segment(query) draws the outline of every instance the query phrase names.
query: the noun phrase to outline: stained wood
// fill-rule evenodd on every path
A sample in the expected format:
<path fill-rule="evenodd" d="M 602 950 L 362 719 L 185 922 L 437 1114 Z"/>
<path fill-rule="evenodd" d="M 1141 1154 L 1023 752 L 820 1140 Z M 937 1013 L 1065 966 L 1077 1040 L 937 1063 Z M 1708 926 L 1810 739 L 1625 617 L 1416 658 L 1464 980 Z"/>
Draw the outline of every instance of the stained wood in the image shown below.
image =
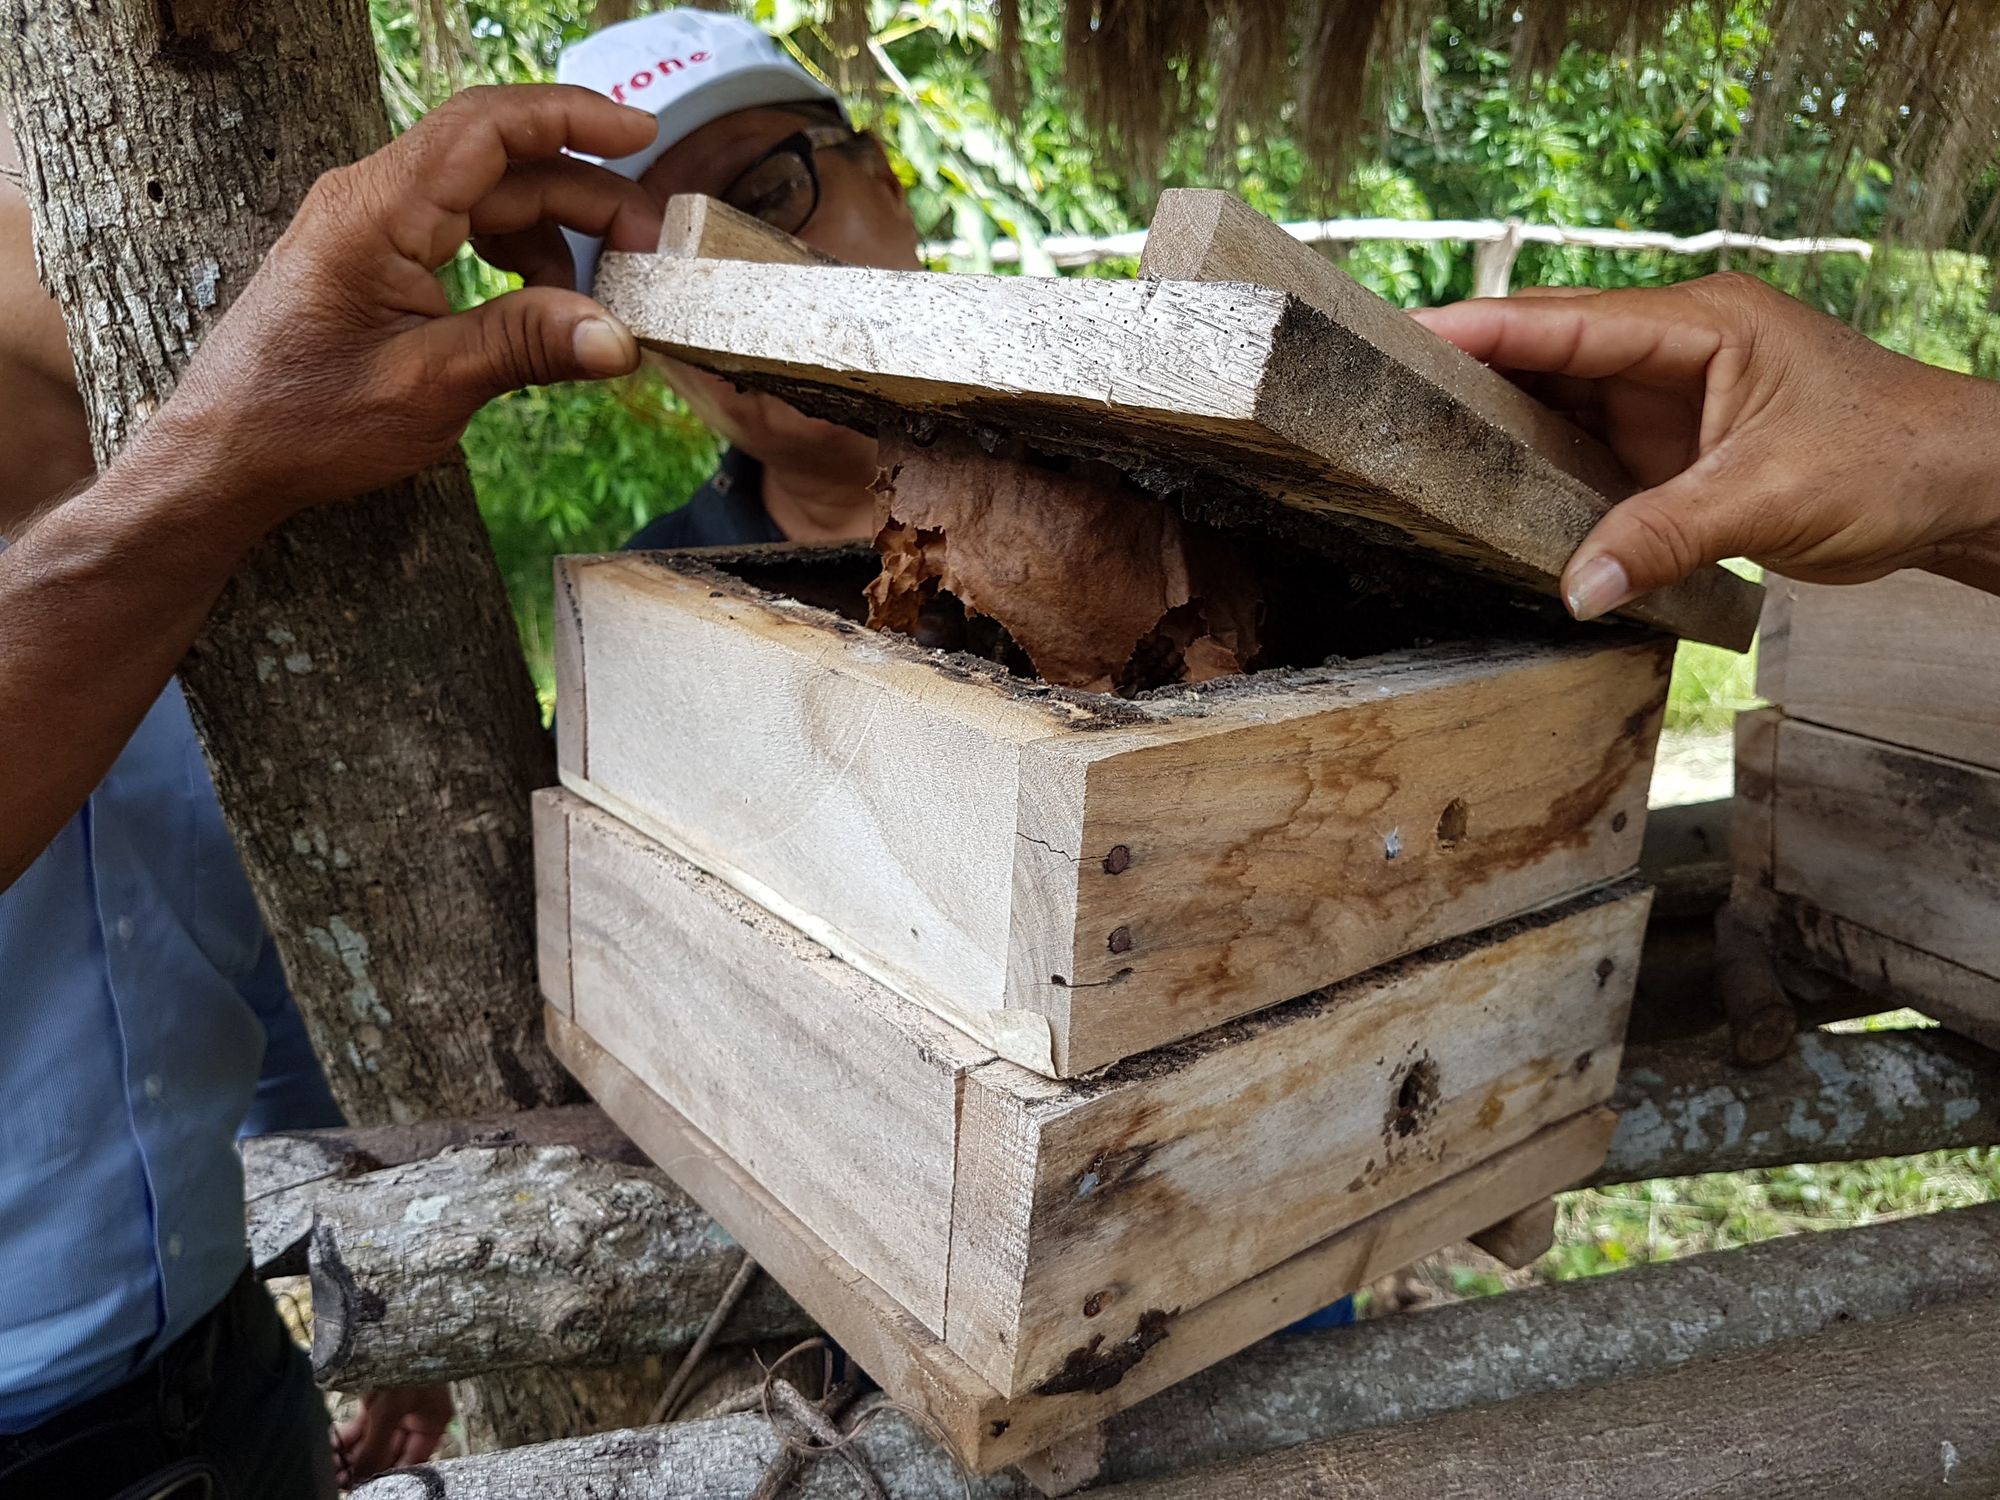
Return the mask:
<path fill-rule="evenodd" d="M 1768 889 L 1773 880 L 1775 817 L 1778 789 L 1778 734 L 1783 715 L 1777 708 L 1766 708 L 1739 712 L 1734 723 L 1734 798 L 1729 835 L 1730 866 L 1735 884 Z"/>
<path fill-rule="evenodd" d="M 1146 703 L 1027 689 L 998 673 L 932 654 L 679 559 L 565 559 L 561 570 L 579 603 L 589 711 L 587 764 L 565 751 L 565 783 L 717 875 L 877 979 L 969 1030 L 1006 1057 L 1043 1072 L 1074 1076 L 1601 883 L 1635 864 L 1670 656 L 1664 644 L 1612 637 L 1558 645 L 1439 646 L 1316 671 L 1263 674 L 1216 690 Z"/>
<path fill-rule="evenodd" d="M 550 1012 L 551 1044 L 611 1116 L 690 1191 L 895 1399 L 926 1414 L 967 1466 L 983 1475 L 1042 1449 L 1198 1371 L 1352 1290 L 1582 1177 L 1600 1159 L 1614 1122 L 1607 1110 L 1589 1110 L 1309 1249 L 1238 1288 L 1169 1319 L 1166 1335 L 1107 1388 L 1004 1398 L 871 1282 L 850 1267 L 676 1111 L 576 1026 Z"/>
<path fill-rule="evenodd" d="M 1867 584 L 1835 587 L 1773 580 L 1760 654 L 1759 691 L 1795 718 L 2000 771 L 2000 598 L 1933 574 L 1909 569 Z"/>
<path fill-rule="evenodd" d="M 814 1228 L 926 1325 L 943 1330 L 959 1077 L 993 1055 L 921 1010 L 889 994 L 738 895 L 597 810 L 559 792 L 548 796 L 568 820 L 571 1015 Z"/>
<path fill-rule="evenodd" d="M 1419 547 L 1544 593 L 1554 593 L 1563 563 L 1608 503 L 1604 497 L 1325 313 L 1281 291 L 1231 283 L 1155 282 L 975 276 L 609 254 L 600 267 L 596 293 L 650 348 L 779 394 L 816 412 L 866 425 L 925 415 L 1018 431 L 1063 450 L 1101 454 L 1158 472 L 1174 465 L 1293 507 L 1356 518 L 1371 535 Z M 1755 627 L 1758 589 L 1716 568 L 1632 607 L 1632 617 L 1693 638 L 1744 649 Z"/>
<path fill-rule="evenodd" d="M 1811 901 L 1739 882 L 1731 903 L 1764 931 L 1779 954 L 1800 960 L 1873 998 L 1872 1010 L 1914 1008 L 1967 1037 L 2000 1050 L 2000 981 L 1830 912 Z"/>
<path fill-rule="evenodd" d="M 1608 1097 L 1614 1083 L 1648 896 L 1626 891 L 1404 962 L 1066 1085 L 1035 1079 L 1003 1061 L 967 1074 L 962 1114 L 947 1342 L 997 1388 L 1011 1394 L 1097 1380 L 1174 1315 L 1254 1276 L 1324 1237 Z"/>
<path fill-rule="evenodd" d="M 1787 719 L 1778 728 L 1774 825 L 1774 887 L 1780 894 L 1802 898 L 1834 916 L 1988 977 L 2000 976 L 2000 784 L 2000 773 Z"/>

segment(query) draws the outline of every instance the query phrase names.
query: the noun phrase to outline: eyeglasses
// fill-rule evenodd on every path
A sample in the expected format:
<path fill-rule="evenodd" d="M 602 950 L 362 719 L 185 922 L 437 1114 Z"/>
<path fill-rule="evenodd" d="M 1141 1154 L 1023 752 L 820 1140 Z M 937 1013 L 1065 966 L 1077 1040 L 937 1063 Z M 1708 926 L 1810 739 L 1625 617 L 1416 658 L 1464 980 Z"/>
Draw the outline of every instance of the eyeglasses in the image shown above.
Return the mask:
<path fill-rule="evenodd" d="M 844 125 L 827 125 L 802 129 L 776 144 L 748 167 L 721 194 L 722 201 L 791 235 L 805 228 L 820 204 L 821 185 L 814 158 L 821 149 L 853 149 L 871 138 Z"/>

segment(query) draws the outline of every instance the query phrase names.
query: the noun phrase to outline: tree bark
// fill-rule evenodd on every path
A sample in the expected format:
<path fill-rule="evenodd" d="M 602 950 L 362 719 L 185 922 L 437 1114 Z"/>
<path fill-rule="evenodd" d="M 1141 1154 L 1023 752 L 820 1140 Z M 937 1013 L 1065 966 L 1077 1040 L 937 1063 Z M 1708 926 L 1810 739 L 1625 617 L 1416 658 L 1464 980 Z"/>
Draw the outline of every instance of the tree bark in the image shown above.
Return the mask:
<path fill-rule="evenodd" d="M 253 1267 L 263 1277 L 306 1274 L 306 1244 L 316 1204 L 338 1184 L 382 1169 L 421 1161 L 461 1144 L 571 1146 L 590 1158 L 633 1166 L 650 1166 L 643 1153 L 594 1105 L 584 1104 L 482 1118 L 426 1121 L 395 1125 L 277 1133 L 242 1141 L 246 1206 Z"/>
<path fill-rule="evenodd" d="M 433 1159 L 334 1185 L 320 1198 L 313 1217 L 310 1254 L 314 1374 L 321 1384 L 343 1389 L 423 1383 L 533 1365 L 606 1365 L 682 1349 L 693 1342 L 741 1263 L 742 1251 L 679 1189 L 653 1169 L 595 1161 L 571 1146 L 458 1146 Z M 768 1276 L 759 1278 L 724 1330 L 729 1342 L 809 1334 L 815 1325 Z"/>
<path fill-rule="evenodd" d="M 184 684 L 239 851 L 337 1098 L 355 1123 L 530 1108 L 577 1097 L 541 1040 L 533 967 L 529 793 L 554 775 L 504 593 L 460 460 L 368 497 L 304 514 L 271 537 L 232 583 L 183 669 Z M 6 0 L 0 83 L 21 152 L 42 278 L 62 305 L 100 464 L 167 398 L 195 346 L 234 299 L 314 178 L 387 140 L 367 8 L 359 1 L 106 0 L 91 6 Z M 576 1430 L 581 1410 L 565 1384 L 538 1403 L 520 1378 L 513 1403 L 524 1419 L 502 1434 L 466 1424 L 473 1440 L 526 1440 Z"/>
<path fill-rule="evenodd" d="M 1516 1419 L 1487 1415 L 1558 1409 L 1564 1392 L 1602 1391 L 1614 1417 L 1630 1391 L 1644 1395 L 1666 1371 L 1683 1370 L 1686 1390 L 1698 1390 L 1708 1372 L 1781 1346 L 1786 1374 L 1764 1377 L 1780 1388 L 1801 1368 L 1814 1390 L 1845 1347 L 1819 1337 L 1877 1328 L 1894 1344 L 1907 1330 L 1990 1316 L 2000 1292 L 2000 1206 L 1986 1205 L 1857 1229 L 1815 1233 L 1323 1332 L 1271 1338 L 1118 1415 L 1104 1425 L 1095 1483 L 1157 1480 L 1198 1466 L 1247 1461 L 1293 1447 L 1383 1429 L 1383 1440 L 1439 1428 L 1452 1412 L 1480 1425 L 1470 1443 Z M 566 1442 L 443 1464 L 364 1487 L 361 1500 L 478 1500 L 527 1494 L 587 1494 L 608 1499 L 749 1494 L 774 1448 L 759 1418 L 729 1417 Z M 893 1414 L 870 1426 L 860 1444 L 897 1500 L 949 1500 L 963 1494 L 955 1467 L 930 1440 Z M 834 1464 L 821 1464 L 805 1494 L 828 1497 L 863 1494 Z M 1696 1448 L 1707 1441 L 1692 1406 L 1686 1423 L 1662 1400 L 1655 1433 L 1689 1432 Z M 1970 1344 L 1961 1378 L 1986 1399 L 1993 1373 Z M 1654 1494 L 1707 1493 L 1670 1483 L 1699 1457 L 1677 1449 Z M 1028 1492 L 1004 1473 L 972 1484 L 976 1497 L 1009 1497 Z M 1596 1487 L 1552 1492 L 1594 1495 L 1626 1490 L 1601 1478 Z M 1917 1389 L 1884 1406 L 1892 1415 L 1925 1398 Z M 1478 1463 L 1478 1449 L 1467 1446 L 1457 1456 Z M 1383 1496 L 1425 1493 L 1417 1484 Z"/>
<path fill-rule="evenodd" d="M 1606 1163 L 1591 1181 L 1598 1184 L 1806 1163 L 1855 1160 L 2000 1144 L 2000 1056 L 1939 1029 L 1869 1033 L 1805 1032 L 1789 1054 L 1773 1066 L 1752 1070 L 1733 1066 L 1711 1041 L 1628 1048 L 1613 1100 L 1621 1118 Z"/>
<path fill-rule="evenodd" d="M 1519 1401 L 1266 1454 L 1241 1463 L 1092 1492 L 1111 1500 L 1194 1500 L 1233 1493 L 1289 1500 L 1350 1494 L 1385 1500 L 1640 1500 L 1890 1500 L 1947 1493 L 1993 1494 L 2000 1485 L 2000 1425 L 1993 1422 L 1993 1371 L 2000 1366 L 2000 1301 L 1989 1299 L 1934 1310 L 1899 1322 L 1844 1330 L 1638 1380 Z"/>

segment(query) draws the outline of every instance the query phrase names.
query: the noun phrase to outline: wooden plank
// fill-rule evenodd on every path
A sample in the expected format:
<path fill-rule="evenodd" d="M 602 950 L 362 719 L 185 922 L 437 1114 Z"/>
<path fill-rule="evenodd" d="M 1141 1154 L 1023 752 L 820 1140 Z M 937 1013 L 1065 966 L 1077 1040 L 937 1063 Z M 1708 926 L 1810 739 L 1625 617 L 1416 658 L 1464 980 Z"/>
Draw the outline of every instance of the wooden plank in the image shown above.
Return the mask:
<path fill-rule="evenodd" d="M 1036 689 L 747 585 L 689 558 L 624 556 L 563 562 L 582 613 L 590 694 L 590 775 L 567 784 L 710 871 L 867 973 L 1036 1071 L 1074 1076 L 1613 879 L 1635 865 L 1670 658 L 1667 643 L 1607 635 L 1561 644 L 1443 645 L 1314 671 L 1269 673 L 1147 703 Z"/>
<path fill-rule="evenodd" d="M 1017 835 L 1020 747 L 1083 713 L 994 691 L 938 670 L 920 651 L 816 610 L 630 556 L 564 560 L 582 600 L 593 707 L 591 778 L 567 783 L 724 880 L 864 971 L 1028 1065 L 1051 1069 L 1049 1022 L 1014 1006 L 1005 990 Z"/>
<path fill-rule="evenodd" d="M 568 824 L 573 1017 L 820 1233 L 830 1245 L 924 1322 L 943 1328 L 959 1077 L 992 1056 L 925 1012 L 887 993 L 733 892 L 587 804 L 563 794 Z"/>
<path fill-rule="evenodd" d="M 1079 1073 L 1596 885 L 1632 869 L 1639 857 L 1653 757 L 1671 666 L 1671 643 L 1656 641 L 1581 655 L 1496 644 L 1412 653 L 1323 674 L 1219 699 L 1205 717 L 1178 725 L 1071 735 L 1033 747 L 1032 765 L 1088 761 L 1072 961 L 1062 968 L 1073 998 L 1057 1056 L 1066 1073 Z M 1010 992 L 1025 995 L 1048 974 L 1016 971 Z M 1102 856 L 1113 847 L 1129 851 L 1123 869 L 1111 874 Z"/>
<path fill-rule="evenodd" d="M 999 427 L 1059 451 L 1102 455 L 1156 472 L 1176 466 L 1285 505 L 1353 518 L 1378 539 L 1415 545 L 1550 595 L 1569 554 L 1607 507 L 1605 497 L 1348 328 L 1286 293 L 1238 284 L 974 276 L 837 267 L 772 266 L 656 255 L 608 254 L 600 266 L 596 293 L 650 348 L 778 394 L 818 414 L 872 426 L 914 415 Z M 1760 590 L 1717 568 L 1633 605 L 1631 617 L 1687 637 L 1744 649 L 1754 630 Z"/>
<path fill-rule="evenodd" d="M 1778 725 L 1777 794 L 1774 822 L 1774 889 L 1901 943 L 1989 977 L 2000 976 L 2000 793 L 1999 772 L 1788 719 Z M 1800 671 L 1799 638 L 1795 630 L 1791 674 Z"/>
<path fill-rule="evenodd" d="M 1539 1259 L 1553 1247 L 1558 1219 L 1556 1200 L 1552 1196 L 1524 1208 L 1482 1231 L 1470 1236 L 1470 1242 L 1511 1269 L 1521 1269 Z"/>
<path fill-rule="evenodd" d="M 1212 189 L 1170 189 L 1160 195 L 1141 258 L 1140 277 L 1161 280 L 1252 283 L 1289 293 L 1346 328 L 1428 386 L 1456 399 L 1472 414 L 1610 500 L 1621 499 L 1635 491 L 1635 482 L 1605 445 L 1428 329 L 1339 269 L 1315 248 L 1304 244 L 1231 193 Z"/>
<path fill-rule="evenodd" d="M 1818 586 L 1775 580 L 1783 639 L 1777 663 L 1760 667 L 1759 691 L 1795 718 L 2000 771 L 2000 597 L 1925 572 L 1909 570 L 1856 586 Z M 1765 655 L 1774 621 L 1767 619 Z"/>
<path fill-rule="evenodd" d="M 713 198 L 697 194 L 679 194 L 670 198 L 663 219 L 658 253 L 684 257 L 796 265 L 839 264 L 835 260 L 769 224 Z"/>
<path fill-rule="evenodd" d="M 1876 997 L 1882 1010 L 1912 1007 L 1984 1046 L 2000 1049 L 2000 981 L 1820 908 L 1808 900 L 1740 886 L 1733 903 L 1761 926 L 1777 949 Z"/>
<path fill-rule="evenodd" d="M 1145 1351 L 1120 1380 L 1102 1389 L 1005 1399 L 872 1283 L 843 1262 L 801 1222 L 584 1031 L 553 1012 L 549 1018 L 551 1046 L 608 1113 L 706 1208 L 895 1399 L 929 1416 L 968 1467 L 987 1474 L 1091 1426 L 1353 1290 L 1583 1177 L 1602 1159 L 1616 1121 L 1607 1109 L 1588 1110 L 1276 1266 L 1244 1286 L 1171 1319 L 1167 1336 Z"/>
<path fill-rule="evenodd" d="M 1729 824 L 1729 852 L 1733 881 L 1752 887 L 1768 888 L 1772 882 L 1775 819 L 1778 791 L 1778 732 L 1784 716 L 1777 708 L 1740 711 L 1735 720 L 1734 804 Z"/>
<path fill-rule="evenodd" d="M 1094 1378 L 1152 1337 L 1168 1318 L 1262 1272 L 1330 1233 L 1387 1207 L 1609 1096 L 1614 1082 L 1650 893 L 1625 886 L 1613 893 L 1462 941 L 1120 1064 L 1094 1078 L 1057 1085 L 1000 1061 L 967 1074 L 960 1133 L 947 1342 L 1001 1392 L 1057 1389 Z"/>
<path fill-rule="evenodd" d="M 537 962 L 539 986 L 547 1004 L 567 1016 L 572 1014 L 569 893 L 569 821 L 563 805 L 566 794 L 557 789 L 542 789 L 532 796 L 532 830 L 535 867 Z"/>
<path fill-rule="evenodd" d="M 553 604 L 553 663 L 556 685 L 554 717 L 558 766 L 564 774 L 588 775 L 586 684 L 584 672 L 581 605 L 576 593 L 576 574 L 560 557 L 554 561 Z"/>

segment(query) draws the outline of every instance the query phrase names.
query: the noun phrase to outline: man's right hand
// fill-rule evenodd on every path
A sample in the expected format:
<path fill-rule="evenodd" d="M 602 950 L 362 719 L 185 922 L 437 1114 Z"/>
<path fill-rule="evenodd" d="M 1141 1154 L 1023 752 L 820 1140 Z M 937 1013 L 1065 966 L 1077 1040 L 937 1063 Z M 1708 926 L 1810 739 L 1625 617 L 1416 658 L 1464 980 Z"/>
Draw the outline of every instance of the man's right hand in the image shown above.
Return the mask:
<path fill-rule="evenodd" d="M 633 336 L 597 303 L 573 290 L 560 225 L 603 236 L 614 249 L 651 250 L 657 243 L 659 212 L 635 182 L 563 153 L 566 147 L 614 158 L 644 147 L 657 127 L 653 117 L 581 88 L 549 85 L 479 88 L 457 95 L 376 154 L 323 175 L 241 295 L 204 341 L 175 393 L 134 440 L 149 462 L 192 471 L 257 534 L 309 504 L 360 494 L 408 475 L 449 453 L 476 408 L 503 391 L 527 384 L 622 375 L 638 364 Z M 521 274 L 528 285 L 467 311 L 453 314 L 435 274 L 469 238 L 488 261 Z"/>
<path fill-rule="evenodd" d="M 1600 615 L 1724 558 L 1742 556 L 1806 582 L 1859 582 L 1905 567 L 1926 568 L 2000 592 L 2000 385 L 1941 370 L 1883 349 L 1853 330 L 1746 275 L 1719 275 L 1664 288 L 1611 291 L 1545 289 L 1418 312 L 1421 322 L 1601 436 L 1645 489 L 1614 506 L 1580 545 L 1563 573 L 1563 595 L 1580 619 Z"/>

